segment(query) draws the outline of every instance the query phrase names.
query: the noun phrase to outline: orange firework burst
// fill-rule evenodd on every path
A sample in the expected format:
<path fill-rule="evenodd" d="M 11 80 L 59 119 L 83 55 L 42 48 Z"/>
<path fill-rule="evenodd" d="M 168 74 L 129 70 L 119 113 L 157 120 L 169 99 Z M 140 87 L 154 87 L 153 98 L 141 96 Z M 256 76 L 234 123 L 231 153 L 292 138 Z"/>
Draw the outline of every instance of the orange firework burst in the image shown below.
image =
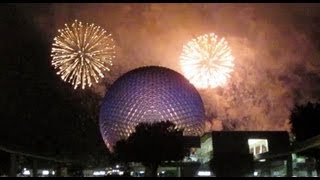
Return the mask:
<path fill-rule="evenodd" d="M 100 78 L 104 77 L 103 71 L 110 71 L 109 67 L 112 66 L 112 61 L 115 56 L 115 47 L 111 33 L 106 35 L 106 31 L 93 24 L 89 25 L 88 23 L 84 24 L 75 20 L 70 29 L 66 23 L 65 25 L 65 29 L 59 30 L 60 35 L 54 38 L 54 42 L 52 46 L 52 65 L 58 70 L 57 74 L 61 76 L 62 80 L 67 81 L 73 85 L 75 90 L 79 85 L 83 89 L 87 86 L 91 86 L 93 82 L 97 83 Z"/>
<path fill-rule="evenodd" d="M 227 81 L 229 77 L 230 79 L 230 74 L 233 70 L 234 64 L 234 58 L 231 53 L 231 50 L 224 38 L 218 39 L 217 35 L 213 33 L 197 37 L 188 42 L 183 48 L 183 51 L 180 57 L 180 62 L 183 72 L 187 79 L 198 88 L 214 88 L 218 86 L 223 86 Z"/>

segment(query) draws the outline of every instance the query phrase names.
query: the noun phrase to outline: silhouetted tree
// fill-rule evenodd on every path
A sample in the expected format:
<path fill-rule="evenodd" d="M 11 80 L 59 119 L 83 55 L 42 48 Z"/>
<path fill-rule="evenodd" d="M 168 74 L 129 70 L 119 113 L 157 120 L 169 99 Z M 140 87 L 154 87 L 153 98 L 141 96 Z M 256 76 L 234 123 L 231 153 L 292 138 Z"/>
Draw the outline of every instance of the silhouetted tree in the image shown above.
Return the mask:
<path fill-rule="evenodd" d="M 320 134 L 320 130 L 318 126 L 318 121 L 320 118 L 320 104 L 318 103 L 315 104 L 309 103 L 305 105 L 294 106 L 296 107 L 292 111 L 290 119 L 292 124 L 292 131 L 294 134 L 297 141 L 302 141 Z"/>
<path fill-rule="evenodd" d="M 189 151 L 185 146 L 183 140 L 183 130 L 176 127 L 172 122 L 167 121 L 165 122 L 160 122 L 151 124 L 147 123 L 142 123 L 136 126 L 135 132 L 130 135 L 127 140 L 119 140 L 114 148 L 114 154 L 116 158 L 120 161 L 125 162 L 140 162 L 146 167 L 145 176 L 157 176 L 157 170 L 160 164 L 165 161 L 175 161 L 182 160 Z"/>

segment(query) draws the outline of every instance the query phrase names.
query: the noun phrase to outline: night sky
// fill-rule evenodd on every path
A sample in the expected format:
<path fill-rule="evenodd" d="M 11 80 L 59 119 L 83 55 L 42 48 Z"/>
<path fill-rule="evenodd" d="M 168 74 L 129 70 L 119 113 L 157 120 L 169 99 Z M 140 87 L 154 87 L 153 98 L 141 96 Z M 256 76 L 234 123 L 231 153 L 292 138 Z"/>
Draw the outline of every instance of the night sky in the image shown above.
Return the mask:
<path fill-rule="evenodd" d="M 98 127 L 99 104 L 107 89 L 120 75 L 135 68 L 147 65 L 161 65 L 180 72 L 179 59 L 183 45 L 191 39 L 200 35 L 213 32 L 227 40 L 235 58 L 235 67 L 228 84 L 224 87 L 206 90 L 199 90 L 206 108 L 207 130 L 285 130 L 290 131 L 289 116 L 294 105 L 318 101 L 320 94 L 320 50 L 320 6 L 316 4 L 150 4 L 3 4 L 0 8 L 0 55 L 1 112 L 0 119 L 0 145 L 23 151 L 36 152 L 53 156 L 63 155 L 70 157 L 106 152 Z M 64 27 L 64 23 L 71 23 L 76 19 L 85 22 L 94 23 L 112 33 L 116 42 L 117 57 L 114 61 L 114 66 L 102 81 L 87 90 L 73 90 L 72 86 L 62 81 L 50 63 L 51 59 L 50 55 L 53 38 L 58 34 L 57 30 Z"/>

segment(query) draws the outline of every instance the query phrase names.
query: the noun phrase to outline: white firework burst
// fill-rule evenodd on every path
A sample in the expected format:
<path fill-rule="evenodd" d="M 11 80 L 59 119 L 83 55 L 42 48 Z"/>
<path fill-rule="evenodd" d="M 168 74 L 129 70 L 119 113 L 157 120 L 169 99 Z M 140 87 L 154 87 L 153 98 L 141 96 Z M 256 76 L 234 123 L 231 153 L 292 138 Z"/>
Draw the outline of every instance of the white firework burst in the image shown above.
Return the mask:
<path fill-rule="evenodd" d="M 214 88 L 218 86 L 223 86 L 227 81 L 229 77 L 230 79 L 230 74 L 233 70 L 234 64 L 234 58 L 231 53 L 231 50 L 224 38 L 218 39 L 218 36 L 213 33 L 209 34 L 206 34 L 193 39 L 183 46 L 183 51 L 180 57 L 180 62 L 182 69 L 183 73 L 188 80 L 198 88 Z"/>
<path fill-rule="evenodd" d="M 64 29 L 57 31 L 61 34 L 54 38 L 54 42 L 52 45 L 51 58 L 52 56 L 52 65 L 58 70 L 57 74 L 60 75 L 63 81 L 67 81 L 73 85 L 75 90 L 79 85 L 84 89 L 88 86 L 90 87 L 94 82 L 97 83 L 99 79 L 104 77 L 103 72 L 110 71 L 110 67 L 112 66 L 112 61 L 115 57 L 115 48 L 114 41 L 111 34 L 109 34 L 103 29 L 93 24 L 83 24 L 79 21 L 75 20 L 70 29 L 66 23 Z"/>

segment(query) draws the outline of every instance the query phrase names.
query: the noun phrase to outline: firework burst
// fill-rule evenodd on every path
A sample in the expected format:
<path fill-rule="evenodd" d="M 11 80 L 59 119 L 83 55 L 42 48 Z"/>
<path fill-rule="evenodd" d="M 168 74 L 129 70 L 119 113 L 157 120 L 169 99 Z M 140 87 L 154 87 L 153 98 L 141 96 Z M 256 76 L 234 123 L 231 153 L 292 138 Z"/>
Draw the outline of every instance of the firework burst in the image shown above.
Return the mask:
<path fill-rule="evenodd" d="M 110 71 L 110 66 L 112 66 L 112 61 L 115 57 L 115 45 L 111 34 L 107 34 L 105 30 L 93 24 L 83 24 L 79 21 L 75 20 L 70 29 L 66 23 L 64 29 L 57 31 L 61 34 L 54 38 L 54 42 L 52 46 L 51 56 L 52 58 L 52 65 L 58 70 L 57 74 L 61 76 L 62 80 L 71 83 L 75 89 L 80 86 L 84 89 L 91 86 L 93 82 L 97 83 L 99 79 L 104 77 L 103 72 Z"/>
<path fill-rule="evenodd" d="M 183 48 L 183 51 L 180 57 L 180 62 L 182 69 L 183 73 L 190 82 L 199 88 L 213 88 L 224 85 L 230 77 L 230 72 L 233 72 L 234 62 L 233 64 L 234 58 L 231 53 L 231 50 L 224 38 L 218 39 L 217 35 L 213 33 L 197 37 L 188 42 Z"/>

